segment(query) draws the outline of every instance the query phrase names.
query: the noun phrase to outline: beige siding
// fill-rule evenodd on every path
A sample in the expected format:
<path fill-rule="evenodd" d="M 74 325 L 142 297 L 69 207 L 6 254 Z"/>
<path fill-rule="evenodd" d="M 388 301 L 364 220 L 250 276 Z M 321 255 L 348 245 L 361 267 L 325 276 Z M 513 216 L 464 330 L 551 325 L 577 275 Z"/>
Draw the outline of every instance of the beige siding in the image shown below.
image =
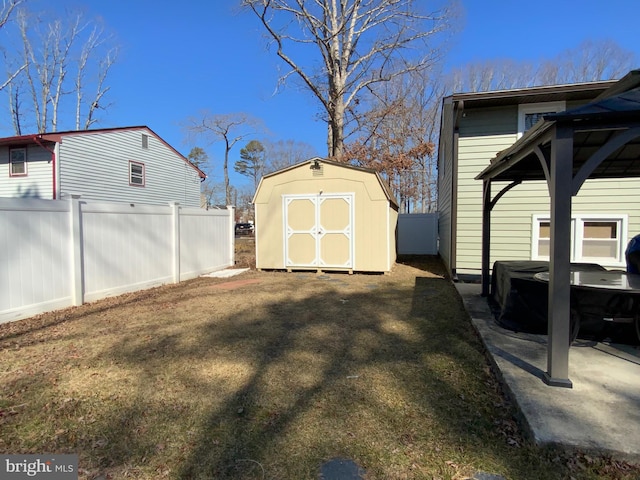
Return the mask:
<path fill-rule="evenodd" d="M 189 165 L 177 154 L 149 130 L 127 130 L 101 131 L 91 134 L 65 135 L 60 146 L 60 187 L 62 194 L 79 193 L 83 199 L 165 205 L 169 202 L 174 201 L 186 206 L 200 207 L 200 179 L 195 169 Z M 129 161 L 143 163 L 145 170 L 145 187 L 129 185 Z M 148 135 L 148 148 L 142 148 L 142 134 Z"/>
<path fill-rule="evenodd" d="M 395 223 L 398 215 L 390 212 L 390 203 L 375 174 L 350 168 L 323 163 L 321 176 L 309 168 L 309 163 L 298 166 L 263 178 L 254 199 L 256 215 L 256 267 L 266 269 L 281 269 L 286 268 L 284 253 L 285 234 L 283 208 L 283 196 L 288 195 L 345 194 L 354 194 L 353 234 L 353 270 L 387 272 L 395 259 Z"/>
<path fill-rule="evenodd" d="M 395 208 L 391 208 L 388 205 L 385 207 L 388 214 L 388 225 L 387 229 L 389 237 L 389 245 L 387 248 L 387 267 L 384 271 L 390 271 L 394 264 L 396 260 L 397 248 L 397 244 L 396 233 L 398 221 L 398 212 Z"/>
<path fill-rule="evenodd" d="M 533 215 L 547 215 L 549 211 L 548 189 L 545 182 L 526 182 L 507 192 L 496 205 L 491 215 L 491 249 L 490 264 L 497 260 L 518 260 L 531 259 Z M 475 168 L 471 167 L 473 155 L 467 156 L 469 150 L 475 150 L 474 141 L 466 138 L 461 144 L 461 157 L 468 157 L 469 161 L 463 162 L 469 169 L 461 168 L 460 179 L 458 221 L 458 243 L 457 272 L 462 273 L 480 273 L 481 241 L 482 190 L 482 182 L 473 179 Z M 624 243 L 640 231 L 640 181 L 633 179 L 622 179 L 618 180 L 588 180 L 572 203 L 572 214 L 577 215 L 601 214 L 614 215 L 628 215 L 629 220 L 628 233 Z M 491 186 L 493 197 L 507 184 L 497 182 Z M 622 265 L 612 264 L 603 266 L 615 268 Z"/>
<path fill-rule="evenodd" d="M 451 262 L 452 248 L 451 228 L 452 224 L 452 182 L 453 160 L 453 137 L 454 133 L 453 116 L 453 103 L 445 103 L 443 106 L 438 155 L 439 155 L 438 166 L 438 220 L 439 254 L 450 273 L 452 268 Z"/>
<path fill-rule="evenodd" d="M 444 167 L 439 169 L 439 216 L 440 254 L 449 269 L 462 273 L 468 272 L 471 265 L 480 264 L 481 248 L 482 182 L 475 180 L 475 176 L 481 172 L 498 152 L 511 145 L 517 138 L 517 107 L 510 106 L 485 109 L 472 109 L 466 110 L 459 126 L 456 191 L 452 192 L 454 165 L 453 108 L 443 114 L 443 126 L 442 131 L 445 136 L 441 141 L 445 149 L 443 157 Z M 455 240 L 450 235 L 454 218 L 456 231 Z M 455 262 L 451 257 L 454 240 L 455 241 Z M 455 195 L 455 213 L 453 209 L 453 195 Z"/>
<path fill-rule="evenodd" d="M 456 248 L 457 252 L 456 269 L 457 273 L 479 273 L 482 244 L 482 182 L 474 179 L 488 164 L 497 153 L 513 144 L 516 139 L 515 129 L 514 133 L 498 135 L 485 135 L 478 137 L 463 137 L 459 138 L 458 165 L 458 180 L 457 241 Z M 493 239 L 492 244 L 492 253 L 500 249 L 497 240 Z M 493 196 L 503 187 L 493 184 L 492 189 Z M 497 215 L 495 210 L 492 214 L 492 226 L 496 219 Z"/>
<path fill-rule="evenodd" d="M 481 266 L 482 230 L 482 182 L 474 179 L 500 151 L 511 146 L 517 137 L 517 105 L 502 107 L 467 109 L 460 120 L 457 163 L 457 184 L 454 192 L 452 188 L 453 154 L 455 147 L 452 143 L 454 130 L 453 119 L 453 105 L 444 103 L 440 144 L 439 179 L 440 253 L 447 265 L 451 262 L 457 273 L 479 274 Z M 491 215 L 491 264 L 496 260 L 530 259 L 532 248 L 532 229 L 534 215 L 549 215 L 548 189 L 545 182 L 526 182 L 507 192 L 496 205 Z M 640 232 L 640 181 L 632 179 L 616 180 L 588 180 L 573 200 L 572 211 L 574 215 L 627 215 L 629 220 L 625 244 L 631 237 Z M 452 220 L 456 222 L 455 255 L 452 260 L 452 244 L 449 235 Z M 507 184 L 493 183 L 491 191 L 494 198 Z M 585 102 L 571 102 L 566 107 L 571 108 Z M 614 268 L 620 265 L 606 265 Z"/>
<path fill-rule="evenodd" d="M 27 148 L 27 176 L 9 176 L 9 147 L 0 147 L 0 197 L 25 197 L 47 199 L 53 199 L 53 175 L 52 154 L 47 150 L 39 146 L 29 145 Z"/>

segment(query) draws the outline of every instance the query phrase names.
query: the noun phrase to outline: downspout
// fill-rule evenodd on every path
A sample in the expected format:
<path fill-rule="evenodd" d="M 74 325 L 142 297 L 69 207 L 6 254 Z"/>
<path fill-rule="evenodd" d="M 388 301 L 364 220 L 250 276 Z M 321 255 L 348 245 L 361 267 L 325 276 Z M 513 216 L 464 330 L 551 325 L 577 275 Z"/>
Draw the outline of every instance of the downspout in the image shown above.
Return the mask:
<path fill-rule="evenodd" d="M 53 150 L 50 149 L 43 144 L 38 137 L 39 136 L 34 136 L 33 139 L 40 147 L 50 152 L 51 153 L 52 173 L 52 198 L 53 200 L 57 199 L 56 164 L 56 154 L 55 149 Z"/>

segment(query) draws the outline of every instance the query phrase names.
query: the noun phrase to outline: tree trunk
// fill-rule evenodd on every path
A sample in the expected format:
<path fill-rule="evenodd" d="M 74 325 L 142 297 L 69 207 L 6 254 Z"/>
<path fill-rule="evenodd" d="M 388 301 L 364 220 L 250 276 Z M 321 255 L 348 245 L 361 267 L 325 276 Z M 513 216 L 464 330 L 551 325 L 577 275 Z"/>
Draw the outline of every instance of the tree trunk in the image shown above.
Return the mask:
<path fill-rule="evenodd" d="M 226 205 L 231 205 L 231 195 L 229 182 L 228 169 L 228 162 L 229 152 L 231 147 L 228 140 L 225 135 L 225 154 L 223 168 L 224 175 L 225 193 L 225 197 Z"/>
<path fill-rule="evenodd" d="M 344 124 L 345 106 L 342 98 L 338 97 L 336 100 L 336 104 L 334 109 L 333 118 L 330 125 L 330 130 L 332 134 L 332 156 L 338 158 L 342 157 L 344 150 Z"/>

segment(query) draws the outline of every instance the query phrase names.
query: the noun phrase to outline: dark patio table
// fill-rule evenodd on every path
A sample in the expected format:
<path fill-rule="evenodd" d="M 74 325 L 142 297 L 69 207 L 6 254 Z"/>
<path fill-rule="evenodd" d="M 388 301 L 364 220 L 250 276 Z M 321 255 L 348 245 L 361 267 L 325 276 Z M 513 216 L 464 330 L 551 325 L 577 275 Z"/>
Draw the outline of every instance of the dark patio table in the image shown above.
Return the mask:
<path fill-rule="evenodd" d="M 640 275 L 632 274 L 621 271 L 571 271 L 570 280 L 572 300 L 572 337 L 577 336 L 582 316 L 590 314 L 588 302 L 594 292 L 608 292 L 610 295 L 604 306 L 604 310 L 600 312 L 600 317 L 604 322 L 634 324 L 636 337 L 640 342 Z M 549 271 L 534 274 L 534 279 L 549 283 Z"/>
<path fill-rule="evenodd" d="M 620 271 L 570 271 L 570 284 L 575 287 L 582 288 L 590 288 L 610 290 L 617 290 L 627 292 L 631 294 L 640 294 L 640 275 L 632 274 Z M 549 271 L 534 273 L 534 278 L 545 282 L 549 282 Z"/>

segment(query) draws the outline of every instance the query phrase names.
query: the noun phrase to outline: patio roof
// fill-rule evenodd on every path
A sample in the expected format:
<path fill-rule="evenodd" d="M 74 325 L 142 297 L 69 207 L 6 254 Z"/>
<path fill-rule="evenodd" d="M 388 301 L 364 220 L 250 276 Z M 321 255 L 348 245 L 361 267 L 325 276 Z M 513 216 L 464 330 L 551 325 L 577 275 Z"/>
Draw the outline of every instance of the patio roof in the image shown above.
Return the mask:
<path fill-rule="evenodd" d="M 635 86 L 628 90 L 609 97 L 598 99 L 591 103 L 568 111 L 544 116 L 544 120 L 538 123 L 509 148 L 499 153 L 475 179 L 490 179 L 494 181 L 514 181 L 543 180 L 547 179 L 535 148 L 540 148 L 545 157 L 549 157 L 554 126 L 558 123 L 571 125 L 574 132 L 573 149 L 573 168 L 575 174 L 595 152 L 617 135 L 634 127 L 640 125 L 640 70 L 634 70 L 621 81 Z M 592 172 L 589 178 L 640 177 L 640 162 L 636 162 L 640 157 L 640 139 L 636 138 L 624 144 L 603 159 L 602 163 Z"/>
<path fill-rule="evenodd" d="M 586 179 L 619 178 L 640 177 L 640 70 L 634 70 L 608 89 L 591 103 L 568 111 L 547 115 L 509 148 L 499 153 L 475 179 L 483 180 L 483 228 L 482 273 L 483 295 L 489 295 L 490 214 L 493 207 L 507 191 L 525 181 L 544 180 L 548 183 L 551 204 L 551 239 L 549 298 L 549 340 L 547 381 L 550 385 L 571 386 L 568 373 L 570 292 L 569 287 L 571 198 L 577 194 Z M 492 182 L 511 182 L 493 197 L 491 191 Z"/>

